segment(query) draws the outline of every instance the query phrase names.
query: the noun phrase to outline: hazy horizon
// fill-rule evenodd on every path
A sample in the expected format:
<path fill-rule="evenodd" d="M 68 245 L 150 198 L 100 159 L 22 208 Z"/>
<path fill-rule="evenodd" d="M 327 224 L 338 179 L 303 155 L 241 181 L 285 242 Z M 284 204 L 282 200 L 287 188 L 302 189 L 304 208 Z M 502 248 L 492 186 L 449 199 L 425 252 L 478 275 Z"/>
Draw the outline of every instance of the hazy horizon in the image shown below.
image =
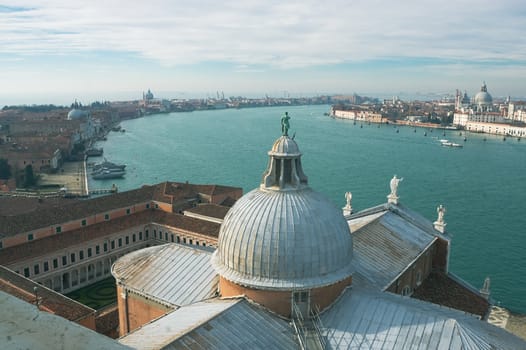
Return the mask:
<path fill-rule="evenodd" d="M 161 98 L 164 92 L 182 92 L 186 95 L 215 95 L 216 91 L 224 91 L 226 96 L 241 94 L 247 96 L 317 95 L 338 93 L 388 96 L 426 94 L 453 94 L 457 88 L 473 96 L 485 80 L 493 97 L 511 96 L 520 98 L 526 96 L 524 80 L 526 73 L 526 39 L 521 31 L 526 25 L 526 4 L 519 0 L 505 0 L 498 2 L 465 0 L 446 6 L 440 1 L 405 0 L 400 2 L 367 1 L 349 2 L 341 0 L 288 2 L 276 1 L 210 2 L 156 0 L 132 3 L 122 0 L 91 1 L 81 5 L 63 0 L 9 0 L 0 4 L 0 34 L 3 39 L 0 48 L 0 105 L 53 103 L 68 104 L 77 99 L 86 103 L 99 100 L 138 99 L 148 87 Z"/>

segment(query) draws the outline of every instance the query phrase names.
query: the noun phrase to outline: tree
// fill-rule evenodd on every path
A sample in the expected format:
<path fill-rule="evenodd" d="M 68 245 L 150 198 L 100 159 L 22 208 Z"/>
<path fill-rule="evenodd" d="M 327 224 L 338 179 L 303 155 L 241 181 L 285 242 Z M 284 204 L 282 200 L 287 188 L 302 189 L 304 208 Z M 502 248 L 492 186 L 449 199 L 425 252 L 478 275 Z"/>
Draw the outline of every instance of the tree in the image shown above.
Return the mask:
<path fill-rule="evenodd" d="M 11 169 L 9 164 L 8 163 L 7 159 L 1 158 L 0 159 L 0 179 L 9 179 L 11 176 Z"/>
<path fill-rule="evenodd" d="M 32 165 L 27 165 L 25 168 L 25 177 L 24 187 L 30 187 L 36 184 L 36 180 L 33 172 Z"/>

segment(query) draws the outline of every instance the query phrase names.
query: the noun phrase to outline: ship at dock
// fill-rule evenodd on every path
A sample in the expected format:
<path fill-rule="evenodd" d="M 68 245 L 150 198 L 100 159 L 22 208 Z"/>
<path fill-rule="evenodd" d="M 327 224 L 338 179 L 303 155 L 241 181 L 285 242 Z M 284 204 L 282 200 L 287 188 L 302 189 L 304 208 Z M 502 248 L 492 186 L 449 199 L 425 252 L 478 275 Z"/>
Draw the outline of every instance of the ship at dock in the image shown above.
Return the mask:
<path fill-rule="evenodd" d="M 100 163 L 95 164 L 92 169 L 92 178 L 97 180 L 102 179 L 109 179 L 120 178 L 124 176 L 126 172 L 125 170 L 126 164 L 118 164 L 108 161 L 105 158 L 104 161 Z"/>

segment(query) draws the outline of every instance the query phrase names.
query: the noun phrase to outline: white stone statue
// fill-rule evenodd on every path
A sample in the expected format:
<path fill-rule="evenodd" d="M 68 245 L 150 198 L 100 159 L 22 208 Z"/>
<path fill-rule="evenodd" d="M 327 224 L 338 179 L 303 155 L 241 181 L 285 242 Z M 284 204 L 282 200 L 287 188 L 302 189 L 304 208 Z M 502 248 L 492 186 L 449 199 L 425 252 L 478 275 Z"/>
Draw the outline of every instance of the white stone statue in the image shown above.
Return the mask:
<path fill-rule="evenodd" d="M 442 205 L 440 205 L 437 207 L 437 211 L 438 217 L 436 222 L 439 223 L 444 223 L 444 216 L 446 212 L 446 208 Z"/>
<path fill-rule="evenodd" d="M 437 220 L 433 223 L 435 229 L 442 233 L 445 233 L 445 228 L 447 224 L 446 224 L 444 220 L 444 216 L 446 212 L 446 208 L 442 205 L 439 205 L 437 208 L 437 212 L 438 216 Z"/>
<path fill-rule="evenodd" d="M 346 203 L 346 207 L 350 208 L 351 207 L 352 193 L 350 192 L 346 192 L 345 195 Z"/>
<path fill-rule="evenodd" d="M 402 178 L 397 178 L 397 177 L 395 174 L 392 179 L 390 181 L 390 187 L 391 191 L 390 196 L 394 198 L 397 198 L 397 190 L 399 183 L 400 182 L 404 179 Z"/>
<path fill-rule="evenodd" d="M 352 193 L 350 192 L 346 192 L 345 195 L 346 202 L 346 206 L 342 208 L 343 210 L 343 214 L 347 216 L 347 215 L 351 215 L 353 211 L 352 208 L 351 202 L 352 198 Z"/>

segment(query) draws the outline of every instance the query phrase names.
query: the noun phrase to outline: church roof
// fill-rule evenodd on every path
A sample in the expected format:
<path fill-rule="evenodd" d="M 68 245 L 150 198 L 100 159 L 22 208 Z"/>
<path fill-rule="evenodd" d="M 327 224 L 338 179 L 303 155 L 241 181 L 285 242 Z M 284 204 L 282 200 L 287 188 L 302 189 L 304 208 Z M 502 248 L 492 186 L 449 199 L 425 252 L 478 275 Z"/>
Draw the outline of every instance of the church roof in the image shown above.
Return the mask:
<path fill-rule="evenodd" d="M 299 349 L 288 322 L 243 299 L 229 299 L 225 300 L 215 299 L 183 307 L 160 318 L 119 339 L 120 343 L 139 349 L 161 349 L 165 350 L 174 349 L 237 349 Z"/>
<path fill-rule="evenodd" d="M 143 249 L 127 254 L 116 261 L 112 268 L 112 273 L 118 283 L 124 286 L 127 290 L 153 299 L 165 305 L 176 307 L 193 303 L 214 297 L 217 289 L 218 276 L 210 263 L 211 252 L 173 243 Z"/>
<path fill-rule="evenodd" d="M 334 349 L 446 349 L 496 349 L 509 350 L 526 348 L 526 342 L 502 329 L 498 328 L 467 313 L 414 299 L 390 293 L 377 291 L 353 286 L 353 289 L 347 289 L 333 306 L 320 316 L 324 327 L 329 348 Z"/>
<path fill-rule="evenodd" d="M 404 218 L 402 215 L 403 207 L 387 205 L 366 212 L 360 212 L 350 217 L 348 222 L 352 230 L 354 249 L 353 263 L 359 278 L 363 278 L 380 290 L 387 288 L 393 281 L 399 275 L 437 239 L 438 232 L 423 225 L 419 225 L 414 221 L 408 220 L 406 212 Z"/>
<path fill-rule="evenodd" d="M 130 349 L 130 348 L 96 332 L 68 320 L 45 311 L 41 311 L 35 306 L 4 292 L 0 291 L 0 309 L 2 310 L 0 318 L 0 336 L 2 349 L 97 349 L 101 350 L 122 349 Z"/>
<path fill-rule="evenodd" d="M 467 313 L 391 293 L 378 291 L 357 286 L 347 289 L 332 306 L 321 314 L 321 333 L 326 343 L 326 349 L 458 349 L 521 349 L 526 347 L 526 342 L 502 329 L 498 328 Z M 142 327 L 119 340 L 123 344 L 139 349 L 178 349 L 182 348 L 205 349 L 300 349 L 293 326 L 265 309 L 243 299 L 212 299 L 206 301 L 182 307 Z"/>

